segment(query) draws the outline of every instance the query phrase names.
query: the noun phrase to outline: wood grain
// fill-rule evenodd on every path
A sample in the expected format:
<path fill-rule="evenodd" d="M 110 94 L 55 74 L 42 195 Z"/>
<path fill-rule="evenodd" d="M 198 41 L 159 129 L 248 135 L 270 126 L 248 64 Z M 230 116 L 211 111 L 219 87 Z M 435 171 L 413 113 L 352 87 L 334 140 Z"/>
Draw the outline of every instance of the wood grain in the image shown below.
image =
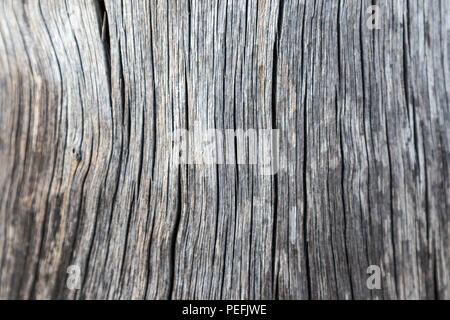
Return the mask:
<path fill-rule="evenodd" d="M 0 299 L 450 299 L 449 183 L 450 133 L 449 0 L 337 0 L 180 0 L 174 1 L 0 0 Z M 261 166 L 240 164 L 174 165 L 172 133 L 178 129 L 192 130 L 198 122 L 203 128 L 250 130 L 275 129 L 280 131 L 279 156 L 284 168 L 272 176 L 263 174 Z M 368 290 L 366 283 L 368 266 L 377 264 L 382 270 L 382 289 Z M 69 290 L 66 285 L 68 266 L 77 264 L 81 269 L 81 290 Z M 370 5 L 380 6 L 380 28 L 371 30 L 366 24 Z"/>

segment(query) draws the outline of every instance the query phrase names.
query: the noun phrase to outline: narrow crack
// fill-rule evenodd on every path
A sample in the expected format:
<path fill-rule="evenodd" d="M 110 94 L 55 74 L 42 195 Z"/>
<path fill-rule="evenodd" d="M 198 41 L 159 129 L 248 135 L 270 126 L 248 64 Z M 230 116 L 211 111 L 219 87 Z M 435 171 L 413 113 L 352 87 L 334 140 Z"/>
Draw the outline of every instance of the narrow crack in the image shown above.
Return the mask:
<path fill-rule="evenodd" d="M 279 177 L 278 173 L 279 165 L 278 156 L 279 158 L 278 149 L 272 148 L 272 155 L 271 163 L 276 172 L 273 176 L 274 190 L 273 226 L 272 249 L 272 293 L 274 299 L 278 299 L 278 285 L 277 278 L 275 274 L 276 270 L 276 255 L 277 233 L 278 211 L 278 181 Z M 277 102 L 276 103 L 277 96 L 278 58 L 281 35 L 284 5 L 284 0 L 280 0 L 278 9 L 277 28 L 275 32 L 274 47 L 273 46 L 272 79 L 272 122 L 272 129 L 277 130 L 276 112 Z M 272 146 L 274 146 L 274 142 L 272 139 Z M 274 147 L 278 147 L 278 142 Z"/>
<path fill-rule="evenodd" d="M 307 212 L 308 208 L 307 195 L 307 149 L 307 83 L 307 75 L 305 75 L 305 82 L 303 86 L 305 94 L 303 102 L 303 231 L 303 240 L 305 259 L 306 275 L 307 285 L 308 299 L 311 299 L 312 295 L 311 275 L 309 261 L 308 238 L 307 234 L 308 230 L 307 226 L 308 218 Z M 305 46 L 304 42 L 305 38 L 306 16 L 306 4 L 304 4 L 303 14 L 302 29 L 301 41 L 302 45 L 301 50 L 301 75 L 304 76 L 304 64 L 305 66 L 304 59 Z"/>
<path fill-rule="evenodd" d="M 345 178 L 345 161 L 344 156 L 343 133 L 343 129 L 342 124 L 341 117 L 342 116 L 338 115 L 339 125 L 339 139 L 341 155 L 341 192 L 343 220 L 344 226 L 343 225 L 344 233 L 344 245 L 346 262 L 348 271 L 349 283 L 351 297 L 353 300 L 354 293 L 351 275 L 351 269 L 349 261 L 349 255 L 347 245 L 347 228 L 346 209 L 345 194 L 344 196 L 345 188 L 344 182 Z M 338 71 L 338 83 L 341 84 L 342 75 L 341 64 L 341 40 L 340 19 L 341 13 L 340 9 L 341 5 L 341 0 L 338 4 L 337 21 L 337 49 Z M 339 90 L 336 94 L 336 112 L 340 111 L 339 110 L 338 103 L 340 87 Z"/>

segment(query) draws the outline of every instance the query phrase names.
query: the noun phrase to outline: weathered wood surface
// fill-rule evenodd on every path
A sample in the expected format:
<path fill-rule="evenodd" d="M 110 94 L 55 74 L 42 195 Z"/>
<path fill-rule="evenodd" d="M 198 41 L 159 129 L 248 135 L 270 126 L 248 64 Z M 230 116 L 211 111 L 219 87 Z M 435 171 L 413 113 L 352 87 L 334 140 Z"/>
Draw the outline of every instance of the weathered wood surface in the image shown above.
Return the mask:
<path fill-rule="evenodd" d="M 220 0 L 134 1 L 52 0 L 0 0 L 0 298 L 135 299 L 230 299 L 450 299 L 449 182 L 450 0 L 339 0 Z M 170 134 L 177 128 L 191 128 L 196 121 L 206 127 L 222 129 L 278 129 L 281 133 L 280 153 L 286 156 L 287 169 L 275 175 L 262 175 L 257 165 L 172 165 Z M 369 290 L 366 286 L 368 265 L 378 265 L 383 269 L 381 290 Z M 81 290 L 70 290 L 66 287 L 67 269 L 71 264 L 81 266 Z M 368 6 L 380 5 L 380 30 L 370 30 L 366 25 Z"/>

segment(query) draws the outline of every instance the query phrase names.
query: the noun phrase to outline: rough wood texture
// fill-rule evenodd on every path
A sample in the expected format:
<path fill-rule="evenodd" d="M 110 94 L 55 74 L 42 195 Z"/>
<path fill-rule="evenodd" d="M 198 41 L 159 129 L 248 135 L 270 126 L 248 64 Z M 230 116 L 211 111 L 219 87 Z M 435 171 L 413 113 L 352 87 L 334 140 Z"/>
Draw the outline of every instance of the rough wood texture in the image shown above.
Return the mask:
<path fill-rule="evenodd" d="M 446 0 L 278 0 L 217 0 L 137 1 L 49 0 L 34 1 L 0 0 L 0 298 L 135 299 L 450 299 L 449 185 L 450 1 Z M 178 128 L 191 129 L 195 123 L 218 129 L 279 129 L 281 134 L 280 150 L 287 167 L 276 175 L 263 175 L 257 165 L 173 165 L 171 133 Z M 381 291 L 366 288 L 368 265 L 379 265 L 383 270 Z M 81 266 L 81 290 L 69 290 L 66 286 L 68 265 Z M 370 30 L 366 25 L 368 6 L 380 5 L 380 30 Z"/>

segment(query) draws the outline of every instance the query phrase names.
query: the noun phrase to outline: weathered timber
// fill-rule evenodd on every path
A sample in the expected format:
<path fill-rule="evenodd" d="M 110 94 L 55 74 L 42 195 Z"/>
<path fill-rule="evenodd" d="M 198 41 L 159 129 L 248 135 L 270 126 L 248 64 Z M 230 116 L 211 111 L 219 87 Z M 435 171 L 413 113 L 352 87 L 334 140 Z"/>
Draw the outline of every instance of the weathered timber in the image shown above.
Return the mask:
<path fill-rule="evenodd" d="M 449 182 L 450 125 L 450 0 L 174 0 L 164 1 L 116 0 L 0 0 L 0 299 L 450 299 Z M 210 129 L 275 129 L 280 131 L 279 152 L 286 166 L 278 174 L 264 175 L 259 166 L 223 164 L 201 165 L 173 163 L 171 134 L 178 129 L 192 129 L 196 123 Z M 371 291 L 366 285 L 368 266 L 381 266 L 381 289 Z M 81 267 L 80 290 L 67 288 L 67 268 L 72 265 Z M 379 5 L 379 29 L 368 28 L 369 6 Z"/>

